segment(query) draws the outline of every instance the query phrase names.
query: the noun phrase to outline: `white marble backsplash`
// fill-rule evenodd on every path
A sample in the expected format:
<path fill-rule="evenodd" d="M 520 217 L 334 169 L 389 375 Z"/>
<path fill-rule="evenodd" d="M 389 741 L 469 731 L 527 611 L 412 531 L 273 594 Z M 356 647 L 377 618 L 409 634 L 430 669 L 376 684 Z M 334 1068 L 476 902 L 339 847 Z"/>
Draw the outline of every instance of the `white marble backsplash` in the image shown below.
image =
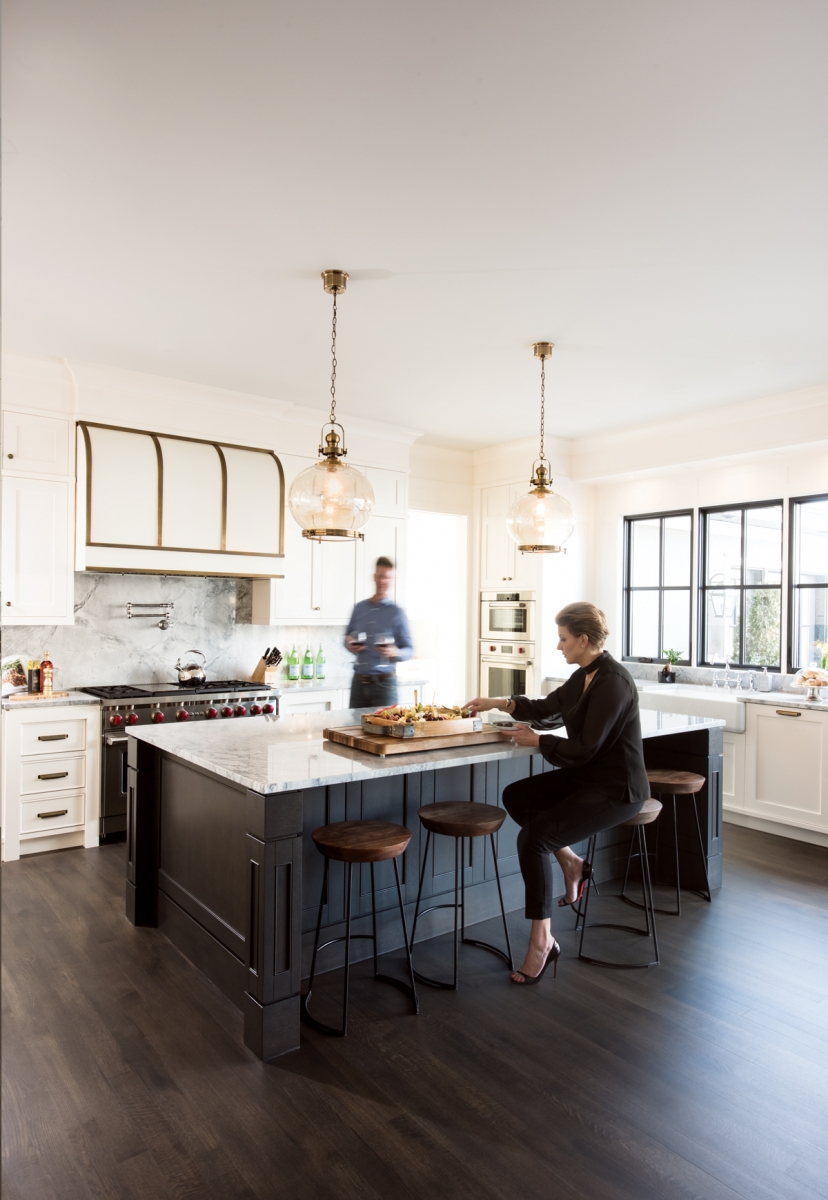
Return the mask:
<path fill-rule="evenodd" d="M 343 648 L 343 627 L 251 626 L 251 584 L 249 580 L 193 576 L 166 576 L 75 573 L 75 624 L 71 626 L 28 626 L 2 628 L 2 654 L 41 660 L 47 650 L 55 667 L 55 689 L 101 685 L 175 682 L 174 664 L 185 651 L 196 648 L 206 654 L 208 679 L 248 679 L 265 649 L 275 643 L 286 657 L 294 642 L 303 654 L 309 643 L 315 655 L 321 641 L 324 648 L 328 676 L 348 675 L 352 669 L 352 656 Z M 159 617 L 126 617 L 127 601 L 139 603 L 174 602 L 175 607 L 170 629 L 158 628 Z"/>
<path fill-rule="evenodd" d="M 722 674 L 725 668 L 688 667 L 679 665 L 675 669 L 677 683 L 712 685 L 714 673 Z M 651 682 L 656 682 L 664 664 L 647 664 L 625 661 L 622 664 L 634 678 Z M 795 675 L 788 675 L 770 671 L 773 690 L 786 690 L 792 686 Z M 731 668 L 732 674 L 744 674 L 748 669 Z M 758 677 L 763 671 L 754 668 Z"/>

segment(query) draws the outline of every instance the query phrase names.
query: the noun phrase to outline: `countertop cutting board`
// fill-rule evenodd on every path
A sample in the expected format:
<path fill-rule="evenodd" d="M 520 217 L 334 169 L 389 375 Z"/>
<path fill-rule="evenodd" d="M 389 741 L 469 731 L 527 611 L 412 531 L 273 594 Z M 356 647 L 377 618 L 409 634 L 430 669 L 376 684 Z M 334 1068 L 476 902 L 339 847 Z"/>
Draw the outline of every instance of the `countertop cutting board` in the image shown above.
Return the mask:
<path fill-rule="evenodd" d="M 405 738 L 366 734 L 360 726 L 355 726 L 324 730 L 323 735 L 327 740 L 376 755 L 386 755 L 423 752 L 461 746 L 474 746 L 494 742 L 511 740 L 509 733 L 485 725 L 481 732 L 467 732 L 444 736 Z"/>

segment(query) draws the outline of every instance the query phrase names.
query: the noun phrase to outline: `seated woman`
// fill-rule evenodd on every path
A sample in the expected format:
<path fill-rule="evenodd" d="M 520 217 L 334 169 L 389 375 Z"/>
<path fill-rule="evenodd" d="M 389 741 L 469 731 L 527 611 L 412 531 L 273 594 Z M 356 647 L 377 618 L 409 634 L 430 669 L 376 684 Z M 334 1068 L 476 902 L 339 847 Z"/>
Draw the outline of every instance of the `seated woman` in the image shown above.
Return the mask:
<path fill-rule="evenodd" d="M 569 604 L 557 614 L 558 646 L 568 664 L 580 668 L 559 688 L 544 699 L 510 698 L 477 698 L 469 703 L 476 712 L 496 708 L 522 720 L 539 721 L 559 715 L 568 737 L 539 733 L 521 724 L 512 733 L 518 745 L 538 748 L 546 760 L 561 769 L 515 782 L 503 791 L 503 805 L 521 828 L 516 844 L 526 893 L 525 917 L 533 922 L 524 965 L 510 976 L 515 984 L 538 983 L 549 963 L 557 959 L 562 949 L 551 933 L 553 886 L 550 852 L 554 853 L 564 873 L 566 892 L 559 905 L 574 905 L 580 898 L 592 867 L 571 850 L 570 844 L 627 821 L 640 810 L 650 793 L 643 756 L 637 689 L 630 674 L 602 648 L 609 633 L 604 613 L 589 602 Z"/>

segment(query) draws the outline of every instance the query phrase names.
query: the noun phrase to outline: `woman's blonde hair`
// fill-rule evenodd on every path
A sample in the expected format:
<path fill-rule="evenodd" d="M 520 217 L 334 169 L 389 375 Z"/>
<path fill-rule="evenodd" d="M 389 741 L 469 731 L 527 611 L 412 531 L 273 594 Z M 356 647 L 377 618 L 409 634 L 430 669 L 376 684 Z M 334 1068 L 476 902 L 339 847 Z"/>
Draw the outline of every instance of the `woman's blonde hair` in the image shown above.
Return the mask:
<path fill-rule="evenodd" d="M 576 602 L 566 606 L 557 613 L 555 620 L 557 625 L 566 627 L 572 636 L 577 637 L 584 635 L 588 636 L 589 643 L 597 649 L 601 649 L 610 634 L 604 612 L 591 602 Z"/>

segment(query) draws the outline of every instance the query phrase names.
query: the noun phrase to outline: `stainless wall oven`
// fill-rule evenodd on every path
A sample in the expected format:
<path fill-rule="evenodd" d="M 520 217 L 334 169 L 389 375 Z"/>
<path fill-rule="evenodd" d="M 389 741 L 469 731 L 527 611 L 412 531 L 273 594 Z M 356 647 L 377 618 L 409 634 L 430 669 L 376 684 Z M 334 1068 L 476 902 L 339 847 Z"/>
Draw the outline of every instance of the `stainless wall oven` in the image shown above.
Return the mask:
<path fill-rule="evenodd" d="M 481 615 L 480 636 L 481 640 L 491 639 L 513 638 L 530 643 L 535 641 L 535 610 L 536 606 L 535 593 L 531 591 L 506 592 L 502 591 L 482 591 L 481 596 Z"/>
<path fill-rule="evenodd" d="M 534 654 L 535 650 L 534 644 L 526 642 L 498 641 L 481 642 L 480 653 L 480 695 L 484 697 L 508 697 L 512 695 L 535 695 L 536 680 Z"/>

